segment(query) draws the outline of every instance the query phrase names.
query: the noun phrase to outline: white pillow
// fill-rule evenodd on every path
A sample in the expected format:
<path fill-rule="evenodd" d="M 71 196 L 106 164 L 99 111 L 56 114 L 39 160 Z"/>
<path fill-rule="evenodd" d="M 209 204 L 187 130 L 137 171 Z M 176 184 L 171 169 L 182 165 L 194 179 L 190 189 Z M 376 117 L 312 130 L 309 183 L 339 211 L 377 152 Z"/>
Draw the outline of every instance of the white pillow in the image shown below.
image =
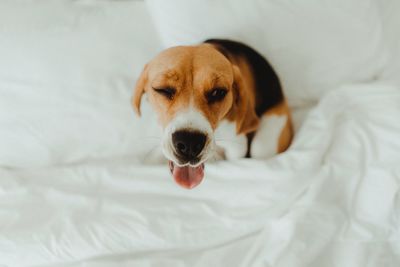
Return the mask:
<path fill-rule="evenodd" d="M 380 5 L 382 13 L 384 35 L 387 46 L 390 51 L 390 55 L 387 66 L 383 75 L 385 79 L 391 81 L 400 86 L 400 15 L 400 1 L 396 0 L 387 0 L 383 1 L 378 1 Z"/>
<path fill-rule="evenodd" d="M 311 0 L 303 1 L 281 0 L 231 0 L 227 1 L 219 0 L 147 0 L 149 9 L 159 31 L 165 46 L 199 43 L 208 38 L 227 38 L 240 41 L 248 44 L 266 56 L 278 72 L 291 105 L 299 106 L 307 102 L 318 100 L 324 93 L 344 83 L 366 81 L 374 79 L 381 73 L 386 61 L 386 51 L 382 42 L 382 25 L 378 9 L 374 0 L 337 0 L 331 1 Z"/>
<path fill-rule="evenodd" d="M 17 167 L 25 167 L 76 162 L 88 159 L 97 159 L 134 154 L 138 149 L 138 140 L 133 136 L 140 128 L 130 106 L 130 100 L 135 82 L 144 64 L 160 50 L 158 37 L 147 12 L 147 7 L 143 2 L 127 1 L 55 1 L 51 0 L 33 1 L 4 0 L 0 4 L 0 166 Z"/>

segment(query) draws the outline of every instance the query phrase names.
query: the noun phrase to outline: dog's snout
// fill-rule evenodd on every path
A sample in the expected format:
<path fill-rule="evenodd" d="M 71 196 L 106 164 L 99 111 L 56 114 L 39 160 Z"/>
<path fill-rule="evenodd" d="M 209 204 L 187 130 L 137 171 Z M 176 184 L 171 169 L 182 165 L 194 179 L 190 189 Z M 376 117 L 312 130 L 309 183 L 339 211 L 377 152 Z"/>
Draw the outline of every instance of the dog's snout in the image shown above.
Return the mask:
<path fill-rule="evenodd" d="M 178 157 L 185 161 L 191 161 L 197 158 L 197 157 L 201 152 L 206 144 L 207 136 L 200 132 L 196 132 L 181 130 L 176 132 L 172 134 L 172 142 Z"/>

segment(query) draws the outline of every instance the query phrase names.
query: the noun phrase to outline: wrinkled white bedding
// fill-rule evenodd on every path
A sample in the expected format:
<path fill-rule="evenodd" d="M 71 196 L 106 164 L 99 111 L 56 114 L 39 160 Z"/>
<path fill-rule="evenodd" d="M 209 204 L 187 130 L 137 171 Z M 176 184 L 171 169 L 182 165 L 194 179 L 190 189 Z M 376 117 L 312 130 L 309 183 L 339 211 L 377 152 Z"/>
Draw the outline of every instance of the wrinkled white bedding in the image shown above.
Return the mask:
<path fill-rule="evenodd" d="M 166 166 L 148 166 L 133 164 L 128 158 L 111 161 L 96 162 L 28 170 L 0 169 L 0 266 L 213 266 L 313 266 L 318 267 L 341 266 L 400 266 L 400 90 L 390 85 L 372 84 L 348 85 L 326 95 L 307 117 L 289 151 L 269 161 L 243 160 L 235 162 L 221 162 L 207 166 L 205 181 L 193 191 L 187 191 L 177 186 L 170 177 Z"/>

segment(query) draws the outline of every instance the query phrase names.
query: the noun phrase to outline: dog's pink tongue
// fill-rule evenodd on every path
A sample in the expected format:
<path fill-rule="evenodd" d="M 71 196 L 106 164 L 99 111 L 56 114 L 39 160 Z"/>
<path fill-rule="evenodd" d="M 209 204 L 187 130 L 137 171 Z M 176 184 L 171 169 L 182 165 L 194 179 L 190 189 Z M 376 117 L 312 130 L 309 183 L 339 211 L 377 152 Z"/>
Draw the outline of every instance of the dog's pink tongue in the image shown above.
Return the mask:
<path fill-rule="evenodd" d="M 172 174 L 176 182 L 183 187 L 189 189 L 191 189 L 198 185 L 202 180 L 204 176 L 204 166 L 202 163 L 200 166 L 196 167 L 187 166 L 181 167 L 177 166 L 177 165 L 173 166 Z"/>

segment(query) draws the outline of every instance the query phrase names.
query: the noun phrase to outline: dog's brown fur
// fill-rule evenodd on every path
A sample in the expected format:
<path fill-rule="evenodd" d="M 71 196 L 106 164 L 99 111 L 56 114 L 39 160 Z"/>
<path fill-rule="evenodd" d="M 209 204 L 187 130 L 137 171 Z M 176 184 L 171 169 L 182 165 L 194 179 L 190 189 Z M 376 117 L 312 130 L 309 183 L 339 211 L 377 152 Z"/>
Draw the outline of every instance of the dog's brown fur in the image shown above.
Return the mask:
<path fill-rule="evenodd" d="M 136 110 L 140 115 L 140 107 L 141 97 L 145 91 L 148 95 L 149 99 L 159 116 L 160 122 L 164 126 L 174 117 L 176 113 L 188 107 L 190 103 L 201 112 L 209 121 L 213 129 L 217 128 L 221 120 L 226 119 L 236 122 L 238 134 L 251 132 L 257 128 L 259 120 L 254 111 L 254 93 L 251 86 L 251 78 L 245 69 L 241 70 L 240 66 L 234 65 L 210 44 L 202 44 L 197 46 L 181 46 L 168 49 L 162 52 L 149 63 L 145 67 L 138 81 L 133 98 L 133 104 Z M 205 95 L 209 91 L 216 87 L 228 89 L 228 94 L 222 101 L 211 104 L 207 103 Z M 154 89 L 175 87 L 176 91 L 174 98 L 170 100 L 157 93 Z"/>
<path fill-rule="evenodd" d="M 140 104 L 142 95 L 146 92 L 153 107 L 158 114 L 160 123 L 165 127 L 175 116 L 179 112 L 185 109 L 190 105 L 203 113 L 215 130 L 223 119 L 236 122 L 237 134 L 245 134 L 257 130 L 260 121 L 255 112 L 255 88 L 252 72 L 245 58 L 237 57 L 228 59 L 212 44 L 204 43 L 196 46 L 180 46 L 167 49 L 162 52 L 146 65 L 137 83 L 132 102 L 136 112 L 140 115 Z M 293 134 L 290 112 L 285 100 L 266 111 L 262 116 L 279 115 L 286 115 L 288 119 L 281 133 L 277 150 L 281 152 L 285 151 L 290 144 Z M 222 101 L 210 104 L 206 100 L 206 93 L 216 87 L 225 88 L 228 92 L 226 96 Z M 153 90 L 162 88 L 174 88 L 176 92 L 173 98 L 169 99 Z"/>

